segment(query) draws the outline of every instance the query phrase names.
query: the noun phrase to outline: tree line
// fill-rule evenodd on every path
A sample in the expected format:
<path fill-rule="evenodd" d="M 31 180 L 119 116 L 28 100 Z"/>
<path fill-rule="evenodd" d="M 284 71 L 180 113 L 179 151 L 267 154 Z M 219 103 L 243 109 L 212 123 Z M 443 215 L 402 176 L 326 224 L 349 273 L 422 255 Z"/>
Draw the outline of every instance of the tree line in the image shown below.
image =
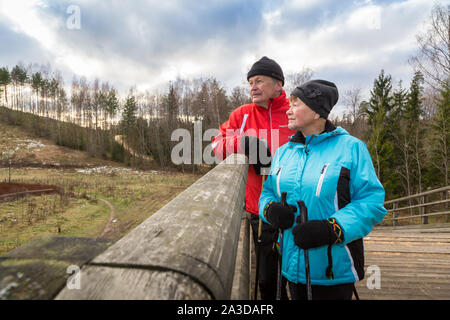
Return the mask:
<path fill-rule="evenodd" d="M 408 88 L 404 88 L 401 81 L 393 85 L 392 76 L 382 70 L 374 81 L 369 100 L 360 102 L 356 107 L 349 106 L 347 113 L 340 119 L 335 120 L 335 123 L 347 129 L 351 134 L 360 138 L 367 144 L 378 177 L 385 188 L 387 197 L 391 199 L 422 192 L 428 189 L 449 185 L 449 181 L 450 103 L 448 82 L 438 91 L 425 92 L 424 77 L 420 71 L 415 72 Z"/>
<path fill-rule="evenodd" d="M 390 199 L 422 192 L 428 189 L 449 185 L 450 101 L 449 95 L 450 67 L 450 6 L 435 5 L 431 12 L 426 28 L 416 35 L 418 50 L 409 60 L 414 73 L 408 87 L 404 88 L 403 82 L 393 83 L 391 75 L 382 70 L 374 81 L 369 100 L 360 102 L 360 89 L 348 91 L 344 99 L 349 111 L 340 123 L 354 134 L 366 142 L 378 177 L 386 190 L 386 195 Z"/>
<path fill-rule="evenodd" d="M 1 110 L 1 120 L 13 124 L 23 126 L 37 136 L 50 138 L 57 144 L 89 152 L 90 155 L 123 162 L 135 166 L 149 165 L 139 155 L 151 156 L 158 167 L 172 166 L 170 159 L 172 146 L 171 133 L 178 128 L 184 128 L 193 133 L 193 121 L 201 120 L 204 128 L 217 128 L 225 121 L 235 106 L 251 102 L 246 88 L 237 85 L 229 94 L 216 78 L 178 79 L 168 83 L 167 88 L 164 92 L 138 92 L 133 86 L 126 97 L 121 98 L 117 90 L 107 82 L 101 82 L 98 78 L 91 82 L 83 78 L 73 78 L 70 88 L 70 96 L 59 71 L 53 71 L 49 64 L 39 66 L 33 63 L 26 67 L 22 64 L 18 64 L 9 71 L 6 67 L 0 68 L 0 105 L 5 106 Z M 131 154 L 118 146 L 115 137 L 121 135 L 123 141 L 135 151 Z M 196 166 L 191 166 L 194 171 Z"/>

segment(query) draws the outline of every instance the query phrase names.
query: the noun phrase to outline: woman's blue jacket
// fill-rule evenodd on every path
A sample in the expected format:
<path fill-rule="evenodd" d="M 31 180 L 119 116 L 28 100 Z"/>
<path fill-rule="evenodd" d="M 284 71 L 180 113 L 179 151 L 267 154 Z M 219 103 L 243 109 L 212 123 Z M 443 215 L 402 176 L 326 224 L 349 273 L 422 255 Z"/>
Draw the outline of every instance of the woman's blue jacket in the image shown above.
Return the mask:
<path fill-rule="evenodd" d="M 279 148 L 273 158 L 270 173 L 265 181 L 259 203 L 259 217 L 267 222 L 263 213 L 265 205 L 272 201 L 280 202 L 281 192 L 287 192 L 287 203 L 297 207 L 296 218 L 299 213 L 297 201 L 302 199 L 308 208 L 308 220 L 320 220 L 333 217 L 343 230 L 343 242 L 332 246 L 330 259 L 326 246 L 309 249 L 311 281 L 312 285 L 332 285 L 357 282 L 364 277 L 364 260 L 363 237 L 370 233 L 374 225 L 381 222 L 387 212 L 384 207 L 385 191 L 377 177 L 370 155 L 365 144 L 340 127 L 335 128 L 331 123 L 327 122 L 328 131 L 321 134 L 304 137 L 300 131 L 291 137 L 289 142 Z M 304 258 L 304 251 L 294 244 L 292 229 L 297 223 L 296 221 L 293 226 L 282 233 L 282 273 L 290 282 L 306 284 Z M 326 268 L 331 262 L 333 278 L 327 277 Z"/>

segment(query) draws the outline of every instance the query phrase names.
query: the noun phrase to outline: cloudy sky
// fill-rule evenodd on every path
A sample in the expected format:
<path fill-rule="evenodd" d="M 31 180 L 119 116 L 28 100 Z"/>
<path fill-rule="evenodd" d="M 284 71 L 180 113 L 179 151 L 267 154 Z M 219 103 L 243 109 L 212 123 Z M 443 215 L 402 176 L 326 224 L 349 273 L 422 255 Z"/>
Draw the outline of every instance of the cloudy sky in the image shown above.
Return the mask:
<path fill-rule="evenodd" d="M 177 77 L 190 78 L 214 76 L 229 90 L 245 83 L 247 71 L 254 62 L 264 55 L 277 60 L 286 74 L 299 71 L 306 67 L 314 70 L 314 77 L 334 81 L 342 93 L 353 87 L 362 87 L 364 96 L 368 96 L 374 80 L 383 68 L 396 81 L 402 80 L 408 87 L 413 71 L 407 60 L 417 49 L 415 35 L 422 30 L 434 3 L 449 3 L 449 0 L 284 0 L 168 0 L 164 1 L 142 0 L 121 1 L 117 0 L 41 0 L 0 0 L 0 66 L 12 67 L 19 62 L 44 64 L 48 63 L 61 72 L 68 85 L 74 76 L 84 76 L 89 80 L 96 78 L 110 83 L 124 93 L 133 85 L 140 90 L 162 88 Z"/>

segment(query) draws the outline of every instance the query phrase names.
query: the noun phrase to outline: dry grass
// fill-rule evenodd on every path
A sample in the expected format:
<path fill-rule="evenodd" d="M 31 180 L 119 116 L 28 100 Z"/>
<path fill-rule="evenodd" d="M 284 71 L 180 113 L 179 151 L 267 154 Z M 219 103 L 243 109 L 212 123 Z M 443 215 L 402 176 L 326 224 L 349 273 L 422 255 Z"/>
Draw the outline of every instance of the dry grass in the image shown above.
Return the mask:
<path fill-rule="evenodd" d="M 112 203 L 115 209 L 115 222 L 111 230 L 106 236 L 110 238 L 120 238 L 163 206 L 200 177 L 195 175 L 176 173 L 134 171 L 130 169 L 109 167 L 101 167 L 87 170 L 61 169 L 38 169 L 26 168 L 13 170 L 12 181 L 23 183 L 34 183 L 54 185 L 61 187 L 65 192 L 61 195 L 47 195 L 23 198 L 10 202 L 0 203 L 0 256 L 30 240 L 47 235 L 56 235 L 90 237 L 98 237 L 102 232 L 109 217 L 110 211 L 109 207 L 97 198 L 104 199 Z M 7 169 L 0 169 L 0 181 L 6 181 L 8 173 Z"/>

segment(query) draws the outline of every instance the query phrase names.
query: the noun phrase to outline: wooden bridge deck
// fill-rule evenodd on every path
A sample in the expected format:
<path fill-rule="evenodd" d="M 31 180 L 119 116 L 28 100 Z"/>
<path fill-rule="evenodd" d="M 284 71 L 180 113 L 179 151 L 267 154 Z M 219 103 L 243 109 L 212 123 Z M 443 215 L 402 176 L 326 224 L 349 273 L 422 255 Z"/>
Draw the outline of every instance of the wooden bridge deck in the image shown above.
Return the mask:
<path fill-rule="evenodd" d="M 386 227 L 375 228 L 364 240 L 365 254 L 365 267 L 366 273 L 365 278 L 356 284 L 358 295 L 361 300 L 450 300 L 450 224 L 443 224 L 434 226 L 420 225 L 412 227 L 398 227 L 394 229 Z M 255 264 L 254 250 L 252 245 L 251 248 L 252 255 L 251 264 L 250 291 L 253 298 Z M 380 277 L 380 289 L 376 288 L 375 278 L 377 270 L 377 266 Z"/>
<path fill-rule="evenodd" d="M 373 288 L 376 284 L 375 280 L 376 268 L 372 267 L 366 274 L 365 279 L 356 284 L 360 299 L 379 300 L 450 300 L 450 223 L 432 228 L 423 225 L 413 229 L 399 227 L 395 229 L 389 228 L 377 228 L 364 239 L 365 250 L 365 271 L 371 266 L 377 266 L 380 274 L 380 289 Z"/>

